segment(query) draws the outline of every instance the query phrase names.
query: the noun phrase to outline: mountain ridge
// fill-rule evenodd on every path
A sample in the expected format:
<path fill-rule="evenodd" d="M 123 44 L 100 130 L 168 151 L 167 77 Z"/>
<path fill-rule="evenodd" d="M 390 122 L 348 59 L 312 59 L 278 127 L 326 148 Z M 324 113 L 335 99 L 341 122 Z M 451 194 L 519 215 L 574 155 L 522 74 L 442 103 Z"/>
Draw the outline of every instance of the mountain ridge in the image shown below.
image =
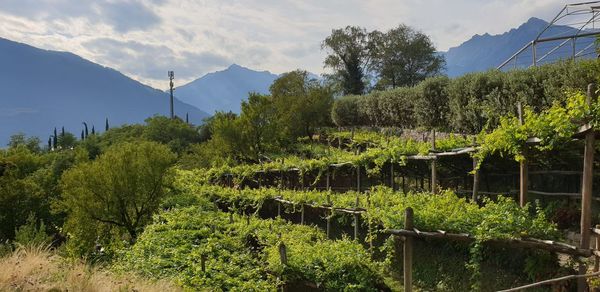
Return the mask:
<path fill-rule="evenodd" d="M 0 125 L 0 145 L 6 145 L 10 136 L 20 132 L 30 136 L 37 136 L 44 141 L 52 132 L 54 127 L 62 127 L 78 136 L 84 121 L 91 125 L 103 125 L 106 117 L 113 126 L 125 124 L 142 123 L 146 118 L 156 115 L 167 115 L 169 111 L 167 94 L 130 78 L 117 70 L 92 62 L 73 53 L 41 49 L 22 43 L 0 38 L 0 64 L 4 65 L 0 73 Z M 193 121 L 200 123 L 208 114 L 188 104 L 175 99 L 175 110 L 177 115 L 182 117 L 188 114 Z"/>
<path fill-rule="evenodd" d="M 451 77 L 457 77 L 468 73 L 482 71 L 495 68 L 536 37 L 549 23 L 543 19 L 531 17 L 524 23 L 503 33 L 492 35 L 485 33 L 482 35 L 477 34 L 466 41 L 441 53 L 446 58 L 446 74 Z M 551 28 L 553 34 L 566 34 L 575 32 L 578 29 L 571 27 L 558 25 Z M 552 45 L 557 45 L 559 41 L 544 43 L 544 48 L 538 48 L 538 57 L 549 51 Z M 577 42 L 577 47 L 582 48 L 588 45 L 591 40 L 585 39 L 579 39 Z M 561 55 L 555 55 L 554 57 L 568 58 L 568 52 Z"/>

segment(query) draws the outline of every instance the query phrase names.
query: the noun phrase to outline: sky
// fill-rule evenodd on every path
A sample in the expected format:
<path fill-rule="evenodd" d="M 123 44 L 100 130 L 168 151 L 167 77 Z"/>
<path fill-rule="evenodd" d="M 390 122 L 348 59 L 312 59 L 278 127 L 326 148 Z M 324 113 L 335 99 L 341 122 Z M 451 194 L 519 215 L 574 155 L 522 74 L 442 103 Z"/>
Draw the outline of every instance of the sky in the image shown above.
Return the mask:
<path fill-rule="evenodd" d="M 516 27 L 533 17 L 549 20 L 565 5 L 564 1 L 548 0 L 243 0 L 0 0 L 0 37 L 46 49 L 72 52 L 92 61 L 117 70 L 141 82 L 159 89 L 168 88 L 167 70 L 175 70 L 175 86 L 184 84 L 211 72 L 223 69 L 234 63 L 257 70 L 267 70 L 277 74 L 297 69 L 303 69 L 317 74 L 324 73 L 323 63 L 326 53 L 320 47 L 321 42 L 330 34 L 332 29 L 353 25 L 385 31 L 402 23 L 428 34 L 438 50 L 445 51 L 464 42 L 476 34 L 499 34 Z"/>

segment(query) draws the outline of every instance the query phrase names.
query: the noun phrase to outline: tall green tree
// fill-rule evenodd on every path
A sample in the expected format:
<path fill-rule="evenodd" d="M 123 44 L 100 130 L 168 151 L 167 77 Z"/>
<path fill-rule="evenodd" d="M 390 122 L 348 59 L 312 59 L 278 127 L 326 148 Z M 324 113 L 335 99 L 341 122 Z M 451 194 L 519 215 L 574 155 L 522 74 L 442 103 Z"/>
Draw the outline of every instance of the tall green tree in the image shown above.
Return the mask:
<path fill-rule="evenodd" d="M 66 232 L 72 235 L 74 241 L 79 243 L 84 247 L 90 248 L 94 245 L 90 240 L 89 233 L 107 227 L 129 235 L 129 240 L 133 242 L 146 223 L 150 222 L 153 213 L 158 210 L 160 202 L 169 194 L 168 188 L 172 181 L 172 177 L 169 170 L 176 158 L 167 146 L 153 142 L 142 141 L 134 143 L 125 143 L 112 146 L 103 154 L 93 161 L 79 164 L 65 172 L 62 177 L 60 184 L 62 191 L 59 208 L 67 214 L 67 221 L 64 227 Z"/>
<path fill-rule="evenodd" d="M 280 146 L 279 142 L 280 134 L 278 126 L 277 113 L 271 96 L 263 95 L 255 93 L 251 93 L 247 101 L 243 101 L 241 105 L 241 112 L 239 120 L 240 125 L 244 139 L 248 143 L 249 155 L 251 159 L 258 160 L 267 152 L 276 151 Z"/>
<path fill-rule="evenodd" d="M 355 26 L 346 26 L 348 27 L 332 30 L 331 34 L 321 44 L 322 49 L 326 50 L 328 54 L 324 62 L 325 68 L 331 68 L 334 72 L 332 77 L 340 83 L 343 95 L 356 94 L 363 94 L 365 91 L 365 74 L 369 61 L 369 33 L 363 28 Z"/>
<path fill-rule="evenodd" d="M 331 124 L 330 113 L 333 102 L 333 94 L 329 87 L 321 85 L 319 81 L 310 77 L 307 71 L 297 70 L 283 74 L 271 84 L 270 91 L 276 108 L 280 126 L 284 129 L 288 137 L 293 138 L 303 136 L 311 138 L 314 131 L 315 127 Z"/>
<path fill-rule="evenodd" d="M 394 88 L 401 86 L 413 86 L 429 77 L 439 75 L 443 69 L 445 64 L 444 58 L 438 54 L 432 42 L 428 36 L 408 26 L 402 24 L 384 33 L 383 32 L 375 31 L 370 34 L 370 40 L 371 68 L 378 75 L 379 79 L 377 87 L 381 89 Z"/>
<path fill-rule="evenodd" d="M 33 136 L 28 138 L 25 134 L 21 133 L 17 133 L 10 136 L 10 139 L 8 144 L 9 148 L 25 147 L 31 151 L 31 152 L 38 153 L 42 150 L 40 146 L 41 140 L 37 137 Z"/>

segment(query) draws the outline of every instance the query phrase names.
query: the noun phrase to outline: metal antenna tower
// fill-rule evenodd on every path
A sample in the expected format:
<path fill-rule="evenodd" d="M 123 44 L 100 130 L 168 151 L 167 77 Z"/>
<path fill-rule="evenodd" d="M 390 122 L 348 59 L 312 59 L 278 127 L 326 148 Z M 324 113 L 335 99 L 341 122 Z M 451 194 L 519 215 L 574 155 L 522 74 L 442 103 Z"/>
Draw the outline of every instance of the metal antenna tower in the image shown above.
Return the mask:
<path fill-rule="evenodd" d="M 578 3 L 566 4 L 563 8 L 543 30 L 530 42 L 520 49 L 509 58 L 497 67 L 497 69 L 504 69 L 536 66 L 543 63 L 548 63 L 562 59 L 574 59 L 583 58 L 596 55 L 596 46 L 595 42 L 596 36 L 600 35 L 600 28 L 598 28 L 596 22 L 600 13 L 600 1 L 591 1 Z"/>
<path fill-rule="evenodd" d="M 174 113 L 173 90 L 174 82 L 173 84 L 174 75 L 174 71 L 168 71 L 168 75 L 170 82 L 170 115 L 171 119 L 174 119 Z"/>

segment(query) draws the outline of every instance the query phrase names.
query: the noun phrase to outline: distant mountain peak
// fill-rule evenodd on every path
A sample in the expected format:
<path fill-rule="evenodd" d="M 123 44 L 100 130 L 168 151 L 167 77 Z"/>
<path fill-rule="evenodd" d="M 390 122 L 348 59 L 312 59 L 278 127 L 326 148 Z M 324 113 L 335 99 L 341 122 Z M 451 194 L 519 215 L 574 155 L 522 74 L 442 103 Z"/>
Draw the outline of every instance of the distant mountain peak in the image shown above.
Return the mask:
<path fill-rule="evenodd" d="M 5 145 L 11 135 L 19 132 L 40 137 L 44 141 L 51 132 L 52 128 L 64 126 L 66 130 L 76 134 L 81 130 L 82 122 L 90 124 L 103 124 L 108 117 L 111 125 L 141 123 L 147 118 L 157 114 L 168 115 L 168 95 L 132 79 L 113 69 L 92 62 L 71 53 L 46 50 L 0 38 L 0 64 L 4 67 L 0 71 L 0 125 L 0 148 Z M 175 112 L 179 117 L 188 114 L 192 121 L 200 123 L 208 114 L 190 105 L 175 99 Z"/>
<path fill-rule="evenodd" d="M 536 17 L 531 17 L 524 23 L 501 34 L 491 35 L 487 33 L 474 36 L 457 47 L 453 47 L 443 54 L 446 60 L 446 72 L 448 76 L 453 77 L 460 76 L 467 73 L 488 70 L 496 67 L 506 60 L 517 51 L 537 37 L 549 24 L 547 21 Z M 576 28 L 568 26 L 552 26 L 551 31 L 552 35 L 567 35 L 576 31 Z M 553 43 L 545 43 L 544 47 L 538 47 L 537 52 L 540 56 L 552 48 Z M 590 41 L 583 40 L 577 41 L 577 48 L 581 50 L 587 47 Z M 555 56 L 551 59 L 563 58 L 566 56 Z M 526 61 L 520 59 L 521 65 L 526 65 Z"/>
<path fill-rule="evenodd" d="M 269 87 L 278 76 L 267 71 L 257 71 L 237 64 L 233 64 L 223 70 L 209 73 L 185 85 L 178 87 L 176 96 L 183 101 L 192 105 L 202 106 L 202 109 L 210 113 L 217 111 L 228 111 L 239 112 L 241 101 L 245 100 L 250 92 L 255 92 L 267 95 Z"/>

